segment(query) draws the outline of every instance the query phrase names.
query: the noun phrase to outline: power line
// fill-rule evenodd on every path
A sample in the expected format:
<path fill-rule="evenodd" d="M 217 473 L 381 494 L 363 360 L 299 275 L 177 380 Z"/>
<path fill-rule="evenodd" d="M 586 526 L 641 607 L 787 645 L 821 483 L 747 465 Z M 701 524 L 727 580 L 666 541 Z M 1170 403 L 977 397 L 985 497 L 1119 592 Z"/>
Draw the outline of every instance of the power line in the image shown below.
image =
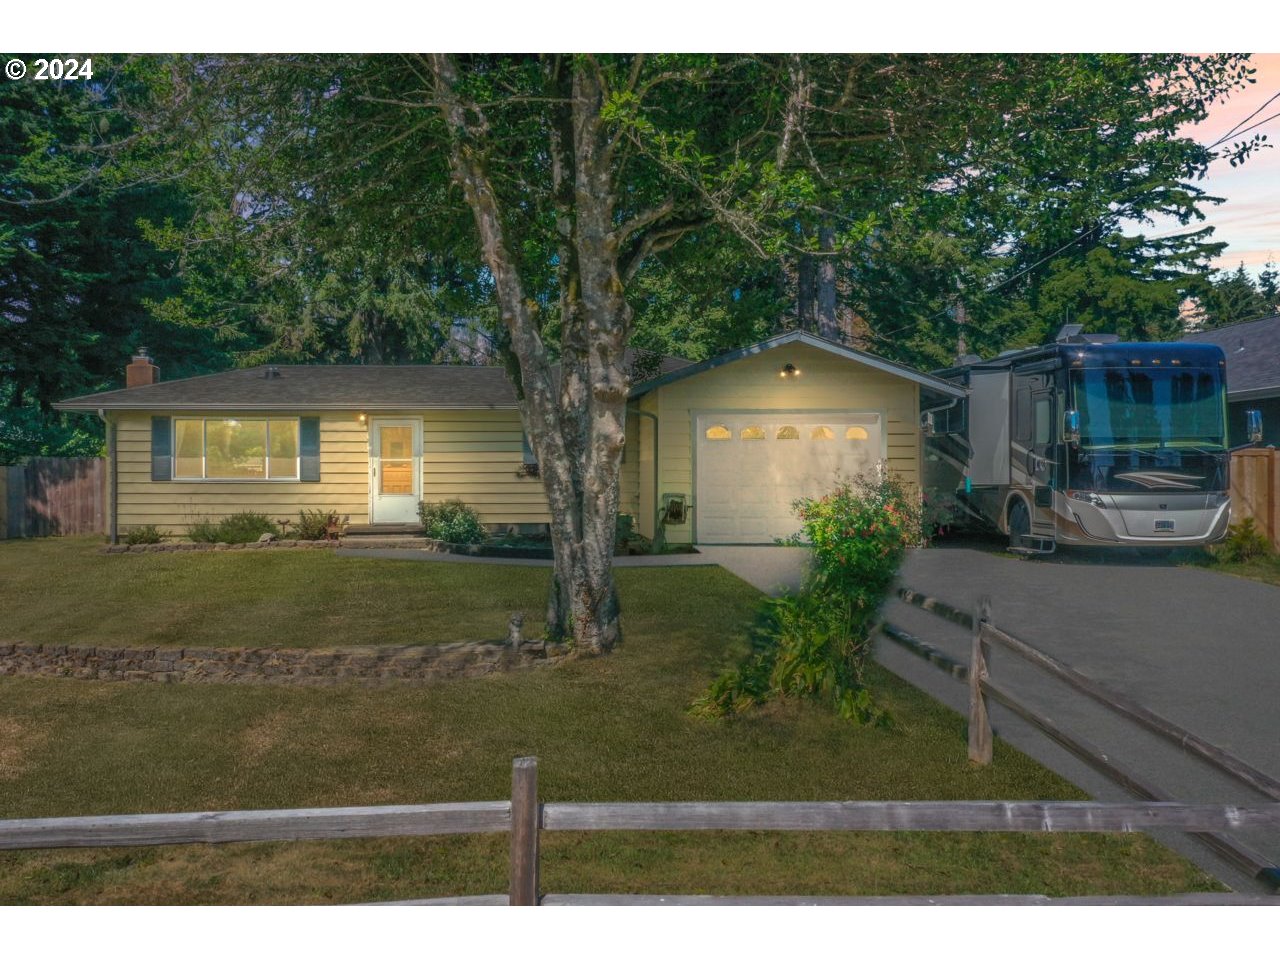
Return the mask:
<path fill-rule="evenodd" d="M 1240 121 L 1217 140 L 1214 144 L 1210 145 L 1207 149 L 1212 149 L 1234 135 L 1241 126 L 1263 111 L 1266 107 L 1276 100 L 1280 98 L 1280 92 L 1277 92 L 1260 106 L 1252 113 Z"/>
<path fill-rule="evenodd" d="M 1241 136 L 1246 133 L 1275 119 L 1280 118 L 1280 111 L 1235 133 L 1231 136 Z M 1212 149 L 1222 143 L 1220 141 L 1208 149 Z"/>
<path fill-rule="evenodd" d="M 1098 224 L 1071 240 L 1056 250 L 1011 276 L 981 291 L 983 295 L 992 293 L 1013 282 L 1047 262 L 1101 229 L 1102 224 Z M 876 337 L 881 339 L 895 335 L 917 325 L 917 320 L 883 333 L 877 332 Z M 944 307 L 936 313 L 926 318 L 923 322 L 929 323 L 946 314 L 948 308 Z"/>

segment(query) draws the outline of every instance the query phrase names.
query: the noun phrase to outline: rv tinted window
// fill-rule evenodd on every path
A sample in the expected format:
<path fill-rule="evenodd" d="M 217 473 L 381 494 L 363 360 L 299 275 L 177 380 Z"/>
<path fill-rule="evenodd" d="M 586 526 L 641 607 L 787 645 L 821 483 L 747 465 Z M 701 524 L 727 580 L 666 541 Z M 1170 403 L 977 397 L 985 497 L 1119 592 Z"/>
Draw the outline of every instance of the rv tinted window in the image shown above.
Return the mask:
<path fill-rule="evenodd" d="M 1040 397 L 1035 400 L 1034 417 L 1034 444 L 1039 445 L 1049 444 L 1051 438 L 1051 400 L 1047 397 Z"/>
<path fill-rule="evenodd" d="M 1015 399 L 1015 426 L 1014 433 L 1017 440 L 1026 442 L 1031 439 L 1031 428 L 1030 415 L 1031 411 L 1030 396 L 1030 390 L 1026 388 L 1016 390 Z"/>

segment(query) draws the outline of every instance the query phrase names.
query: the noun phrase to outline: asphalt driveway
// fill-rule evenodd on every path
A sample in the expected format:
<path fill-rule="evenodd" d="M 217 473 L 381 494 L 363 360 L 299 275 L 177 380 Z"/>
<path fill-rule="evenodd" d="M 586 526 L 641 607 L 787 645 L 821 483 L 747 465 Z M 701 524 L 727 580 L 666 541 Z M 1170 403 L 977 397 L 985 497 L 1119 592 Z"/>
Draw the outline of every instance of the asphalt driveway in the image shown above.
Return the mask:
<path fill-rule="evenodd" d="M 1273 776 L 1280 779 L 1280 736 L 1275 711 L 1280 699 L 1280 588 L 1202 569 L 1119 560 L 1103 563 L 1078 563 L 1069 558 L 1025 561 L 978 549 L 946 548 L 914 551 L 903 566 L 902 584 L 967 611 L 983 596 L 991 596 L 994 624 Z M 1256 803 L 1266 798 L 1043 675 L 998 649 L 989 667 L 994 680 L 1071 731 L 1085 737 L 1144 780 L 1186 801 Z M 1122 799 L 1125 795 L 1025 724 L 997 708 L 992 714 L 997 733 L 1103 799 Z M 894 598 L 883 610 L 886 620 L 960 661 L 969 661 L 970 632 Z M 957 709 L 966 710 L 967 692 L 963 685 L 881 637 L 877 655 L 884 664 Z M 1280 859 L 1280 837 L 1239 837 L 1274 862 Z M 1205 859 L 1198 846 L 1183 850 L 1235 886 L 1247 886 L 1242 878 Z"/>

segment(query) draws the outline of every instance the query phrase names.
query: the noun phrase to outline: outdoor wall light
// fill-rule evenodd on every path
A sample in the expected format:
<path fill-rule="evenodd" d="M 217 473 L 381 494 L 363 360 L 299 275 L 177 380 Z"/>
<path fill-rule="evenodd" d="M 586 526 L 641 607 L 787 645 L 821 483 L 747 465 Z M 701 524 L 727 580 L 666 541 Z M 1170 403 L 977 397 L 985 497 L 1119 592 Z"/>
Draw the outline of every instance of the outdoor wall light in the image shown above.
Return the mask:
<path fill-rule="evenodd" d="M 360 413 L 356 416 L 359 423 L 363 424 L 367 423 L 367 415 L 364 413 Z"/>
<path fill-rule="evenodd" d="M 780 372 L 780 377 L 785 379 L 798 377 L 802 372 L 791 363 L 787 363 Z"/>

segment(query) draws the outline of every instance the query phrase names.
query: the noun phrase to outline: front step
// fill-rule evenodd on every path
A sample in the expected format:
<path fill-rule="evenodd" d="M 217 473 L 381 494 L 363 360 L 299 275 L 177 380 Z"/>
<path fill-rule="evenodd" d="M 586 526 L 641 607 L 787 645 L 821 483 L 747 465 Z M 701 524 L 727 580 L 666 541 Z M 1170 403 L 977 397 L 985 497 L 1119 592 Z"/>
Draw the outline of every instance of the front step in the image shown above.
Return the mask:
<path fill-rule="evenodd" d="M 1056 549 L 1056 539 L 1049 537 L 1039 537 L 1024 535 L 1016 538 L 1017 543 L 1008 548 L 1010 553 L 1028 556 L 1040 556 L 1052 554 Z"/>

